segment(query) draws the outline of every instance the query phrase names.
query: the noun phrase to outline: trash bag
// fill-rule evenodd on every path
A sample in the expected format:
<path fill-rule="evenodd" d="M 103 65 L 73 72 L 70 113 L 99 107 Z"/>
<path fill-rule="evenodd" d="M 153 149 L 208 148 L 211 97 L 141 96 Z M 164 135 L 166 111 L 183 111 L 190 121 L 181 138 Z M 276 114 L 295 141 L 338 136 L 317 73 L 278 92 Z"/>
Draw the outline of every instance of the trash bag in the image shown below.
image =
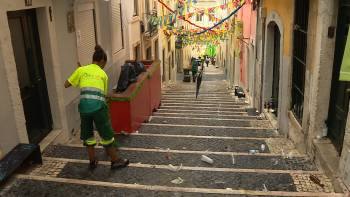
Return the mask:
<path fill-rule="evenodd" d="M 125 65 L 121 67 L 121 71 L 118 83 L 117 90 L 118 92 L 122 92 L 126 90 L 131 84 L 132 83 L 138 81 L 139 79 L 136 75 L 136 73 L 134 68 L 131 63 L 126 63 Z"/>
<path fill-rule="evenodd" d="M 136 76 L 139 76 L 142 72 L 146 72 L 147 70 L 147 69 L 144 64 L 139 61 L 136 59 L 135 61 L 135 65 L 134 67 L 136 72 Z"/>

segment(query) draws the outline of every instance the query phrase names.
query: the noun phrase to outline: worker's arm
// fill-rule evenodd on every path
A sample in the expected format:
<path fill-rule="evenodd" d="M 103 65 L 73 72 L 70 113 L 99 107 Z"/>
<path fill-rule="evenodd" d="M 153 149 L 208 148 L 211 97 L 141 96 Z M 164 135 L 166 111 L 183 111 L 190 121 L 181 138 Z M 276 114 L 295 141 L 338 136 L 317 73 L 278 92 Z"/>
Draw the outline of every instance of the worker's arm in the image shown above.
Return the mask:
<path fill-rule="evenodd" d="M 66 89 L 67 88 L 68 88 L 72 86 L 67 79 L 64 85 Z"/>

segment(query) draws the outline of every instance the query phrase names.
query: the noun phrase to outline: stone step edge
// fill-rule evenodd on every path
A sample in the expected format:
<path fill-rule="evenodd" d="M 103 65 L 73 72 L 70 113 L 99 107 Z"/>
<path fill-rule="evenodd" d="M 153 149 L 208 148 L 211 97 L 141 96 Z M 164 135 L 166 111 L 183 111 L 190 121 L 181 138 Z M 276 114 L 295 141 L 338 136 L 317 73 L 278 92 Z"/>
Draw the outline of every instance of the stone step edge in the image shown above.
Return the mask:
<path fill-rule="evenodd" d="M 197 127 L 202 128 L 200 127 L 205 128 L 222 128 L 239 129 L 269 129 L 273 130 L 273 127 L 266 128 L 262 127 L 240 127 L 224 126 L 218 126 L 202 125 L 187 125 L 171 124 L 160 124 L 146 123 L 142 123 L 142 125 L 146 125 L 157 126 L 163 125 L 175 127 L 177 126 L 178 127 Z"/>
<path fill-rule="evenodd" d="M 144 190 L 160 191 L 175 192 L 201 193 L 211 194 L 215 194 L 248 195 L 254 195 L 259 196 L 263 195 L 284 196 L 311 196 L 328 197 L 332 196 L 337 197 L 342 197 L 344 194 L 334 193 L 327 193 L 305 192 L 293 192 L 271 191 L 261 191 L 237 190 L 211 189 L 199 188 L 188 188 L 176 187 L 162 186 L 144 185 L 130 184 L 116 183 L 96 181 L 91 181 L 74 179 L 45 177 L 39 176 L 27 175 L 23 175 L 19 174 L 17 175 L 13 175 L 12 178 L 31 180 L 45 181 L 75 184 L 97 186 L 101 186 L 119 188 L 137 189 Z"/>
<path fill-rule="evenodd" d="M 255 116 L 241 115 L 230 115 L 214 114 L 209 114 L 193 113 L 174 113 L 158 112 L 154 112 L 157 114 L 152 116 L 155 116 L 159 114 L 160 115 L 186 115 L 203 116 L 210 116 L 227 117 L 254 117 L 259 118 L 259 116 Z M 243 113 L 237 112 L 237 114 L 246 114 L 246 112 L 241 112 Z"/>
<path fill-rule="evenodd" d="M 153 118 L 164 119 L 184 119 L 189 120 L 187 119 L 196 120 L 208 120 L 225 121 L 240 121 L 249 122 L 247 121 L 253 122 L 251 121 L 256 122 L 254 121 L 259 122 L 271 122 L 268 120 L 250 119 L 228 119 L 212 118 L 197 118 L 193 117 L 195 118 L 189 117 L 179 117 L 173 116 L 175 117 L 163 116 L 152 116 L 152 120 Z"/>
<path fill-rule="evenodd" d="M 204 167 L 200 167 L 182 166 L 180 170 L 194 171 L 227 172 L 249 173 L 258 173 L 279 174 L 308 174 L 321 175 L 325 174 L 324 171 L 313 171 L 291 170 L 279 170 L 257 169 L 248 169 L 226 168 L 222 168 Z M 47 157 L 43 157 L 44 162 L 45 161 L 57 161 L 71 163 L 79 163 L 88 164 L 90 160 L 72 159 L 63 158 Z M 161 169 L 168 169 L 168 165 L 145 164 L 139 163 L 130 163 L 128 167 L 144 168 Z M 110 161 L 99 161 L 98 164 L 107 165 L 111 165 Z M 179 164 L 174 164 L 175 166 L 173 167 L 179 167 L 176 165 L 181 165 Z M 172 163 L 170 159 L 168 164 Z"/>
<path fill-rule="evenodd" d="M 167 152 L 179 154 L 201 154 L 201 155 L 205 153 L 207 155 L 227 155 L 232 156 L 230 155 L 239 156 L 281 156 L 281 154 L 266 153 L 254 154 L 252 155 L 247 153 L 239 152 L 225 152 L 199 151 L 179 150 L 170 149 L 169 152 L 166 148 L 158 147 L 153 148 L 155 149 L 139 148 L 120 147 L 118 150 L 134 151 L 153 152 L 160 152 L 167 153 Z M 81 144 L 67 144 L 64 146 L 80 148 L 84 148 L 86 147 Z M 297 153 L 292 157 L 308 157 L 308 155 L 304 154 Z M 99 149 L 103 149 L 103 147 L 101 146 L 95 146 L 95 148 Z M 61 145 L 55 145 L 58 146 L 63 146 Z"/>
<path fill-rule="evenodd" d="M 183 135 L 165 134 L 160 134 L 142 133 L 131 133 L 130 136 L 144 136 L 161 137 L 166 137 L 183 138 L 191 138 L 208 139 L 222 139 L 239 140 L 267 140 L 270 138 L 263 138 L 245 137 L 236 137 L 218 136 L 208 136 L 190 135 Z M 114 135 L 123 135 L 118 133 Z"/>
<path fill-rule="evenodd" d="M 179 102 L 180 98 L 179 100 L 173 99 L 162 99 L 162 103 L 165 104 L 174 104 L 171 102 L 175 101 L 173 102 Z M 200 103 L 206 101 L 216 101 L 212 99 L 207 99 L 209 100 L 202 100 L 198 101 L 194 100 L 195 101 L 191 101 L 185 100 L 187 101 L 186 104 L 193 104 Z M 235 104 L 238 102 L 234 101 L 220 101 L 216 102 L 211 103 L 213 104 Z M 186 99 L 182 99 L 180 100 L 184 100 Z"/>
<path fill-rule="evenodd" d="M 231 114 L 247 114 L 247 112 L 243 111 L 216 111 L 200 110 L 185 110 L 181 109 L 183 110 L 175 109 L 164 109 L 161 108 L 157 109 L 157 112 L 160 111 L 166 111 L 179 112 L 184 111 L 199 112 L 197 111 L 202 112 L 217 112 Z"/>
<path fill-rule="evenodd" d="M 246 106 L 238 106 L 237 104 L 237 107 L 226 107 L 228 108 L 224 107 L 203 107 L 199 106 L 197 107 L 193 106 L 195 107 L 185 106 L 176 106 L 178 105 L 170 106 L 165 106 L 161 105 L 161 108 L 165 107 L 170 108 L 170 107 L 175 108 L 184 108 L 188 109 L 186 108 L 191 109 L 225 109 L 229 110 L 232 109 L 230 110 L 239 109 L 245 109 L 248 107 Z"/>
<path fill-rule="evenodd" d="M 185 105 L 185 106 L 189 105 L 196 106 L 220 106 L 235 107 L 249 107 L 249 105 L 245 105 L 241 106 L 243 105 L 227 104 L 220 104 L 216 103 L 210 104 L 202 104 L 186 102 L 182 103 L 166 103 L 162 102 L 162 106 L 171 106 L 176 105 L 181 106 Z"/>

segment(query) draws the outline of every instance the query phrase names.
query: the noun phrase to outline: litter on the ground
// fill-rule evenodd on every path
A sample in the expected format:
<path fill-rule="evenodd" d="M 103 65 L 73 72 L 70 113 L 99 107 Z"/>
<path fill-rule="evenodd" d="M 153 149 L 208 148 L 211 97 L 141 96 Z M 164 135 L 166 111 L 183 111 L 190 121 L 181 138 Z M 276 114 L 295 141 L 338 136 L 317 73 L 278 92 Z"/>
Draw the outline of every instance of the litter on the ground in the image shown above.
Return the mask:
<path fill-rule="evenodd" d="M 172 156 L 170 152 L 170 149 L 168 147 L 167 151 L 166 156 L 168 159 L 172 159 Z"/>
<path fill-rule="evenodd" d="M 260 153 L 259 150 L 250 150 L 249 149 L 248 154 L 259 154 Z"/>
<path fill-rule="evenodd" d="M 151 122 L 152 118 L 152 116 L 150 116 L 148 120 L 148 122 Z"/>
<path fill-rule="evenodd" d="M 272 158 L 274 159 L 271 159 L 271 164 L 273 165 L 277 165 L 278 164 L 278 160 L 276 158 Z"/>
<path fill-rule="evenodd" d="M 232 188 L 226 188 L 226 190 L 232 190 Z"/>
<path fill-rule="evenodd" d="M 231 155 L 232 157 L 232 164 L 235 164 L 235 159 L 233 154 Z"/>
<path fill-rule="evenodd" d="M 162 123 L 167 123 L 167 121 L 163 121 Z"/>
<path fill-rule="evenodd" d="M 208 155 L 208 150 L 207 150 L 203 152 L 203 155 Z"/>
<path fill-rule="evenodd" d="M 214 161 L 210 158 L 204 155 L 202 155 L 201 158 L 201 160 L 211 164 L 213 164 Z"/>
<path fill-rule="evenodd" d="M 176 172 L 176 171 L 175 167 L 171 164 L 169 164 L 168 167 L 168 169 L 174 172 Z"/>
<path fill-rule="evenodd" d="M 325 185 L 314 175 L 310 175 L 309 179 L 310 177 L 310 181 L 311 180 L 318 185 L 322 187 Z"/>
<path fill-rule="evenodd" d="M 286 159 L 286 154 L 284 153 L 284 149 L 281 149 L 281 155 L 283 159 Z"/>
<path fill-rule="evenodd" d="M 261 151 L 264 152 L 265 148 L 265 144 L 262 144 L 261 147 Z"/>
<path fill-rule="evenodd" d="M 141 162 L 136 163 L 139 164 L 141 164 Z"/>
<path fill-rule="evenodd" d="M 272 140 L 274 139 L 270 138 L 266 141 L 270 142 L 268 143 L 272 143 Z"/>
<path fill-rule="evenodd" d="M 155 147 L 156 151 L 163 150 L 163 148 L 157 147 Z"/>
<path fill-rule="evenodd" d="M 215 184 L 225 184 L 227 182 L 219 181 L 215 181 Z"/>
<path fill-rule="evenodd" d="M 180 166 L 179 166 L 176 168 L 171 164 L 168 165 L 168 169 L 174 172 L 176 172 L 182 169 L 183 166 L 181 162 Z"/>
<path fill-rule="evenodd" d="M 290 152 L 288 158 L 291 159 L 293 158 L 293 152 Z"/>
<path fill-rule="evenodd" d="M 264 188 L 263 191 L 268 191 L 264 183 L 263 186 Z"/>
<path fill-rule="evenodd" d="M 171 181 L 171 183 L 176 184 L 180 184 L 184 182 L 184 180 L 182 178 L 178 177 L 178 178 Z"/>

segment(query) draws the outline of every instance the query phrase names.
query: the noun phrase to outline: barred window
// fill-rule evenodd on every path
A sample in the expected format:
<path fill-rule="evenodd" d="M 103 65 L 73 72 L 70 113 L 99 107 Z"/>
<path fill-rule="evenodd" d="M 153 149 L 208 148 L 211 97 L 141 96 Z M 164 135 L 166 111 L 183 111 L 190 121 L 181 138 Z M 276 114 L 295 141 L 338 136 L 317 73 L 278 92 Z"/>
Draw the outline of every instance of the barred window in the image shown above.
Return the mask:
<path fill-rule="evenodd" d="M 306 62 L 307 50 L 307 32 L 308 26 L 309 4 L 309 0 L 295 0 L 295 17 L 294 32 L 293 65 L 292 79 L 291 102 L 291 109 L 299 123 L 302 124 L 303 113 L 304 103 L 305 81 Z"/>

